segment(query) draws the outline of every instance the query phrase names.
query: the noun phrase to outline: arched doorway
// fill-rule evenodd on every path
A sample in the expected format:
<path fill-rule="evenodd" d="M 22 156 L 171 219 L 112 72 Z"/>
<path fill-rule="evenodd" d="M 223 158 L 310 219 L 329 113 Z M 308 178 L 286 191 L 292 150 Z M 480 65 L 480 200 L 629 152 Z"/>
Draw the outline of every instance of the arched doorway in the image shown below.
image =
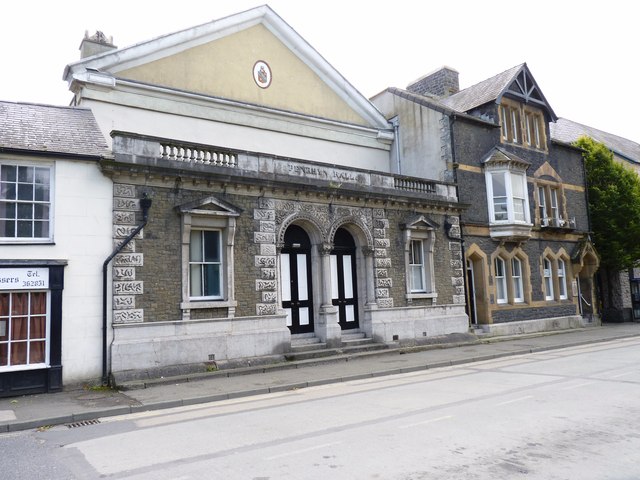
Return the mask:
<path fill-rule="evenodd" d="M 282 296 L 282 308 L 287 312 L 287 324 L 292 334 L 306 333 L 313 332 L 314 328 L 313 321 L 313 303 L 311 265 L 311 242 L 309 236 L 301 226 L 292 225 L 287 228 L 284 237 L 284 245 L 281 252 L 280 259 L 281 288 Z"/>
<path fill-rule="evenodd" d="M 338 307 L 339 320 L 339 324 L 342 330 L 359 328 L 357 288 L 356 251 L 356 245 L 353 236 L 344 228 L 338 228 L 334 236 L 333 245 L 333 249 L 330 254 L 331 276 L 332 304 Z"/>

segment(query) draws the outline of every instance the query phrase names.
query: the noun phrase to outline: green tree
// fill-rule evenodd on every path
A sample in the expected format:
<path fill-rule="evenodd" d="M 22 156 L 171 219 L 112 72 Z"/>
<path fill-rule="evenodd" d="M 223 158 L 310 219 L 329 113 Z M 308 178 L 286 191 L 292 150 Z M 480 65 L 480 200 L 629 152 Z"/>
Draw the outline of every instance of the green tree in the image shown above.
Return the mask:
<path fill-rule="evenodd" d="M 582 149 L 585 161 L 593 241 L 601 258 L 601 266 L 610 272 L 615 272 L 634 267 L 640 259 L 640 178 L 632 169 L 614 161 L 613 153 L 604 145 L 588 137 L 581 137 L 575 144 Z"/>

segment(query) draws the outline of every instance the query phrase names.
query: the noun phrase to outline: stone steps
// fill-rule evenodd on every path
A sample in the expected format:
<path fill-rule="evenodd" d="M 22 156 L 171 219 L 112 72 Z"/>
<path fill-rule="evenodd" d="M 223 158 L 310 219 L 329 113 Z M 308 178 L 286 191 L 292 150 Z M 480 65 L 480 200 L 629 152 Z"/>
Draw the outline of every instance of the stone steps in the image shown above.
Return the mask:
<path fill-rule="evenodd" d="M 305 336 L 297 335 L 292 338 L 291 347 L 291 351 L 284 356 L 287 361 L 297 361 L 360 353 L 388 349 L 387 345 L 374 343 L 372 339 L 366 338 L 364 333 L 357 331 L 345 331 L 342 335 L 342 346 L 338 348 L 327 348 L 327 345 L 311 334 L 305 334 Z"/>

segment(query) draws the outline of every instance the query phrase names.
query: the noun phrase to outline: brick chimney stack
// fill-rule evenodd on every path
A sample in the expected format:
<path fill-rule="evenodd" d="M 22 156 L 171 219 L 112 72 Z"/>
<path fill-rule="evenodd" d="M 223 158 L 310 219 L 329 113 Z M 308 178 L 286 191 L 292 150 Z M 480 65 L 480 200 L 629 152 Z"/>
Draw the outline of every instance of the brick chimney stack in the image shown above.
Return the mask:
<path fill-rule="evenodd" d="M 426 96 L 434 96 L 440 98 L 451 96 L 459 91 L 459 72 L 449 67 L 444 66 L 439 69 L 422 77 L 407 87 L 407 90 L 413 93 Z"/>
<path fill-rule="evenodd" d="M 90 37 L 87 30 L 85 32 L 85 36 L 80 45 L 80 59 L 106 52 L 118 48 L 113 43 L 113 37 L 107 38 L 102 31 L 96 31 L 96 33 Z"/>

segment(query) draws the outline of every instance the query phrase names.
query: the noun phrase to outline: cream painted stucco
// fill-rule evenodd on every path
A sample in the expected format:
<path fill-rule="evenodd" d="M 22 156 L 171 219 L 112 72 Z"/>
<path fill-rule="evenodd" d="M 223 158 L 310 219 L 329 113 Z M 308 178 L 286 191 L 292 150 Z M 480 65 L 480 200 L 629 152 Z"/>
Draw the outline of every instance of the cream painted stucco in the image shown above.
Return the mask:
<path fill-rule="evenodd" d="M 258 25 L 176 54 L 132 68 L 114 73 L 117 77 L 224 98 L 361 125 L 367 125 L 366 121 L 349 106 L 309 67 L 263 25 Z M 266 89 L 258 87 L 253 78 L 253 67 L 257 60 L 265 61 L 272 70 L 272 84 Z"/>
<path fill-rule="evenodd" d="M 63 383 L 68 384 L 100 378 L 102 365 L 102 264 L 112 251 L 112 182 L 103 176 L 95 162 L 65 161 L 46 162 L 38 158 L 20 160 L 26 163 L 54 165 L 54 245 L 12 245 L 2 247 L 2 258 L 19 260 L 27 258 L 49 260 L 65 260 L 62 314 L 62 351 Z"/>

